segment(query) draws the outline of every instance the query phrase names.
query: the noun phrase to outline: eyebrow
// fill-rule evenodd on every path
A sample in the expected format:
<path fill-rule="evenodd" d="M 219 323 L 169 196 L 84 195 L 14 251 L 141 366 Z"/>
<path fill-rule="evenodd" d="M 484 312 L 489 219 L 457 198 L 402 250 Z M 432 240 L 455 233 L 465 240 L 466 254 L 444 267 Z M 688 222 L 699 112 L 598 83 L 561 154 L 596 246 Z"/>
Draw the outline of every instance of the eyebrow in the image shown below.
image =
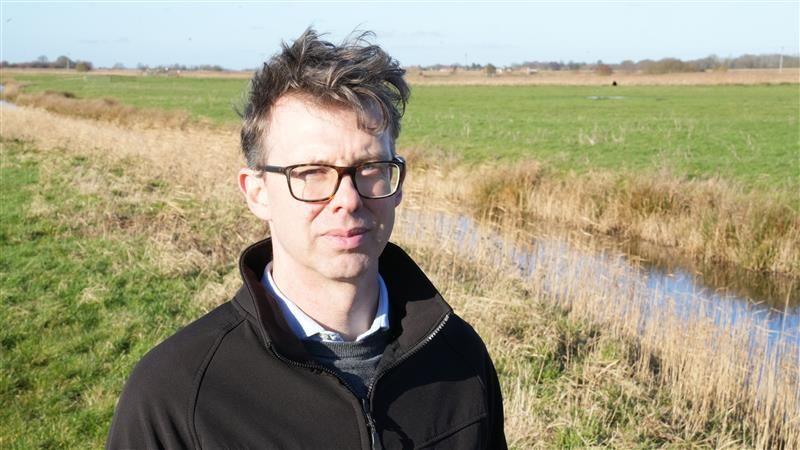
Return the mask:
<path fill-rule="evenodd" d="M 357 159 L 349 164 L 349 166 L 354 166 L 365 163 L 369 162 L 378 161 L 391 161 L 393 158 L 393 156 L 386 157 L 384 154 L 379 156 L 369 156 Z M 312 158 L 311 160 L 297 164 L 308 164 L 331 165 L 336 165 L 320 158 Z"/>

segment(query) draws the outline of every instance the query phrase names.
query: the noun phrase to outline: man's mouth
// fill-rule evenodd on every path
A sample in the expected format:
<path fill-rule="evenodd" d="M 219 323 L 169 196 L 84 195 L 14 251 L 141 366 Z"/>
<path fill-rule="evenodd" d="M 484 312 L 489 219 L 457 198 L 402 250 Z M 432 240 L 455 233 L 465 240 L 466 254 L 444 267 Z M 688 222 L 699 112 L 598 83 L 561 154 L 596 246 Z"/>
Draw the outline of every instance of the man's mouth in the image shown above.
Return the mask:
<path fill-rule="evenodd" d="M 370 230 L 366 228 L 361 227 L 333 230 L 323 235 L 336 247 L 342 249 L 351 249 L 360 246 L 364 241 L 366 237 L 366 233 Z"/>

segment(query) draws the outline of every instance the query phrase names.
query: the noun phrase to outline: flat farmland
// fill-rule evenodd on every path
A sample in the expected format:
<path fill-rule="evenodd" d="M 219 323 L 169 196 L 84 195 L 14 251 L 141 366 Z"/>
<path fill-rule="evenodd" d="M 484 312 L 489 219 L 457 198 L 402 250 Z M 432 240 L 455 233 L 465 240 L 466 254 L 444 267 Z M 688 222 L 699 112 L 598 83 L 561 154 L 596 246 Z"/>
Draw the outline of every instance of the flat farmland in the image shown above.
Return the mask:
<path fill-rule="evenodd" d="M 681 306 L 669 300 L 647 328 L 639 320 L 648 309 L 637 286 L 620 283 L 631 268 L 611 261 L 598 272 L 587 271 L 586 258 L 602 248 L 587 238 L 603 234 L 624 240 L 643 240 L 699 260 L 732 264 L 757 274 L 782 273 L 794 284 L 800 275 L 800 222 L 797 205 L 798 85 L 708 86 L 416 86 L 407 112 L 400 151 L 409 156 L 411 169 L 394 238 L 415 257 L 451 304 L 483 335 L 500 374 L 505 403 L 506 430 L 511 448 L 798 448 L 800 428 L 791 418 L 798 409 L 796 347 L 772 353 L 767 329 L 744 319 L 725 325 L 706 313 L 669 315 Z M 123 382 L 143 353 L 177 329 L 228 299 L 240 283 L 235 257 L 247 245 L 265 234 L 264 224 L 248 215 L 232 179 L 240 165 L 235 109 L 248 85 L 245 79 L 4 74 L 4 99 L 21 107 L 2 106 L 0 185 L 0 290 L 2 298 L 0 340 L 0 396 L 9 407 L 0 410 L 0 448 L 101 447 Z M 545 252 L 535 276 L 520 279 L 518 261 L 509 259 L 496 237 L 525 243 L 527 253 L 541 248 L 533 224 L 555 225 L 546 233 L 568 231 L 556 249 L 574 245 L 574 252 Z M 443 225 L 441 214 L 473 216 L 480 232 L 465 240 L 460 220 Z M 770 365 L 758 375 L 766 384 L 742 382 L 753 379 L 753 360 Z M 162 121 L 166 110 L 190 119 L 177 125 Z"/>
<path fill-rule="evenodd" d="M 798 125 L 800 121 L 800 89 L 795 85 L 776 86 L 645 86 L 641 87 L 577 86 L 419 86 L 413 92 L 401 144 L 429 148 L 440 148 L 472 160 L 534 158 L 563 171 L 600 169 L 616 171 L 646 171 L 667 169 L 676 175 L 691 178 L 721 177 L 739 181 L 749 186 L 767 189 L 780 188 L 793 189 L 798 186 Z"/>
<path fill-rule="evenodd" d="M 618 172 L 666 172 L 686 180 L 720 178 L 735 182 L 747 190 L 778 192 L 789 196 L 800 187 L 800 84 L 770 85 L 604 86 L 493 86 L 414 85 L 398 147 L 469 162 L 537 160 L 558 172 L 585 172 L 595 170 Z M 187 111 L 193 119 L 206 118 L 217 124 L 235 124 L 238 118 L 235 112 L 246 94 L 247 80 L 232 78 L 194 78 L 151 76 L 10 74 L 13 79 L 26 85 L 24 92 L 69 92 L 79 98 L 112 98 L 136 107 Z"/>

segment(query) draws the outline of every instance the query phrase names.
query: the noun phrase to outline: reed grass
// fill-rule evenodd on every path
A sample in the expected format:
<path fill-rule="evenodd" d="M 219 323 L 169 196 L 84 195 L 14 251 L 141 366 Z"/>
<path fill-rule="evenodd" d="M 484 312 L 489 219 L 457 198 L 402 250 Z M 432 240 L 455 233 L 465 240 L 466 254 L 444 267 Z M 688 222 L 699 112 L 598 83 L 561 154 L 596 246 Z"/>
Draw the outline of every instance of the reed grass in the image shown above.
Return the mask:
<path fill-rule="evenodd" d="M 480 273 L 484 283 L 478 282 L 480 294 L 468 298 L 467 315 L 482 332 L 502 368 L 531 359 L 539 361 L 539 381 L 543 371 L 550 370 L 537 349 L 526 347 L 543 328 L 536 320 L 543 308 L 559 308 L 577 329 L 559 337 L 558 353 L 560 360 L 581 359 L 597 350 L 604 368 L 593 367 L 573 373 L 571 383 L 597 383 L 611 367 L 622 370 L 631 380 L 614 380 L 631 390 L 620 411 L 604 411 L 595 426 L 607 433 L 601 440 L 595 432 L 593 439 L 576 441 L 576 445 L 635 446 L 634 442 L 617 435 L 621 422 L 643 420 L 642 428 L 633 427 L 650 442 L 717 447 L 792 448 L 800 443 L 800 424 L 795 418 L 800 410 L 800 364 L 794 335 L 770 348 L 770 334 L 757 320 L 720 318 L 715 305 L 698 298 L 690 311 L 675 298 L 655 296 L 640 283 L 631 281 L 628 266 L 623 260 L 605 260 L 601 268 L 585 262 L 598 252 L 582 240 L 549 248 L 536 248 L 529 243 L 538 241 L 512 226 L 481 225 L 473 235 L 464 236 L 463 223 L 454 220 L 443 225 L 441 219 L 425 213 L 399 225 L 396 236 L 418 248 L 434 247 L 432 252 L 421 251 L 423 268 L 430 269 L 449 293 L 460 292 L 464 285 L 471 286 L 470 274 Z M 535 270 L 527 276 L 513 277 L 521 271 L 508 260 L 511 247 L 539 255 Z M 539 403 L 516 406 L 532 400 L 512 397 L 512 402 L 528 420 L 534 417 L 542 420 L 526 430 L 546 428 L 549 417 L 542 416 Z M 519 437 L 525 446 L 537 446 L 543 435 L 528 430 Z M 580 407 L 603 411 L 607 393 L 595 393 L 594 401 Z M 532 379 L 532 363 L 514 372 L 513 379 Z M 412 208 L 429 211 L 430 200 L 419 198 Z M 497 233 L 506 234 L 504 241 L 498 242 Z M 560 395 L 576 395 L 569 388 Z M 600 374 L 586 373 L 598 369 Z"/>
<path fill-rule="evenodd" d="M 769 352 L 767 331 L 748 321 L 714 324 L 713 305 L 704 305 L 681 317 L 680 305 L 668 299 L 655 312 L 643 286 L 621 282 L 627 269 L 611 260 L 607 270 L 598 273 L 582 262 L 596 251 L 583 241 L 568 243 L 572 251 L 544 251 L 533 273 L 522 272 L 509 254 L 532 237 L 513 214 L 488 212 L 468 236 L 452 215 L 463 211 L 463 196 L 475 192 L 472 184 L 489 174 L 467 171 L 454 162 L 452 166 L 433 165 L 410 173 L 394 239 L 411 252 L 458 312 L 474 325 L 488 345 L 499 372 L 504 393 L 508 436 L 513 448 L 608 446 L 613 447 L 721 447 L 796 448 L 800 443 L 798 362 L 796 351 Z M 57 233 L 84 243 L 96 238 L 131 246 L 131 261 L 152 273 L 196 281 L 191 292 L 206 292 L 196 303 L 176 302 L 170 307 L 144 310 L 133 350 L 122 362 L 113 363 L 113 377 L 83 389 L 90 403 L 66 407 L 43 393 L 33 395 L 21 387 L 3 390 L 3 403 L 12 406 L 6 415 L 3 444 L 52 442 L 59 429 L 68 429 L 72 444 L 101 441 L 102 429 L 96 427 L 88 438 L 78 431 L 86 417 L 108 417 L 125 374 L 140 355 L 183 320 L 196 316 L 229 298 L 238 282 L 234 261 L 240 249 L 266 233 L 263 225 L 247 214 L 233 183 L 240 162 L 235 137 L 211 130 L 138 129 L 52 114 L 38 109 L 3 109 L 2 145 L 33 145 L 36 151 L 17 150 L 40 165 L 42 186 L 34 191 L 26 217 L 32 223 L 52 219 Z M 24 369 L 59 386 L 68 375 L 48 370 L 51 358 Z M 508 205 L 526 205 L 529 198 L 494 182 L 489 197 L 505 198 Z M 550 183 L 544 170 L 532 163 L 518 169 L 527 175 L 526 185 L 543 186 Z M 92 290 L 66 303 L 108 302 L 117 288 L 109 285 L 110 294 Z M 37 332 L 30 316 L 20 316 L 24 331 L 14 328 L 18 341 L 32 340 Z M 43 410 L 40 422 L 25 421 L 36 398 L 57 403 Z M 86 367 L 112 363 L 115 354 L 105 351 L 86 357 Z M 159 285 L 154 289 L 167 299 L 187 292 Z M 40 341 L 37 347 L 26 347 L 35 359 L 53 343 Z M 129 267 L 119 263 L 108 276 L 124 272 Z M 645 203 L 646 208 L 666 208 L 662 201 Z M 561 197 L 553 196 L 549 208 L 558 209 Z M 33 144 L 20 144 L 7 139 L 23 139 Z M 158 325 L 169 313 L 169 326 Z M 3 352 L 4 363 L 16 353 Z M 52 189 L 60 190 L 63 197 L 53 196 Z M 424 168 L 423 158 L 411 156 Z M 48 180 L 58 181 L 47 190 Z"/>
<path fill-rule="evenodd" d="M 2 98 L 17 105 L 44 109 L 51 112 L 84 118 L 111 122 L 116 124 L 146 128 L 165 127 L 185 129 L 192 121 L 188 113 L 178 110 L 167 111 L 162 109 L 150 108 L 145 109 L 124 105 L 112 98 L 90 99 L 79 99 L 69 92 L 60 92 L 48 91 L 36 93 L 21 93 L 17 84 L 10 84 L 3 93 Z"/>
<path fill-rule="evenodd" d="M 525 227 L 535 223 L 556 223 L 588 233 L 607 235 L 623 239 L 643 240 L 660 246 L 674 249 L 701 262 L 729 264 L 753 271 L 785 274 L 795 278 L 800 276 L 800 212 L 783 195 L 748 192 L 734 182 L 716 178 L 701 181 L 682 178 L 668 172 L 631 174 L 596 171 L 580 174 L 554 174 L 537 161 L 526 160 L 514 163 L 473 165 L 452 163 L 444 165 L 445 170 L 435 170 L 424 159 L 438 160 L 411 152 L 410 159 L 420 168 L 416 176 L 436 200 L 468 206 L 475 217 L 514 222 L 516 227 Z"/>

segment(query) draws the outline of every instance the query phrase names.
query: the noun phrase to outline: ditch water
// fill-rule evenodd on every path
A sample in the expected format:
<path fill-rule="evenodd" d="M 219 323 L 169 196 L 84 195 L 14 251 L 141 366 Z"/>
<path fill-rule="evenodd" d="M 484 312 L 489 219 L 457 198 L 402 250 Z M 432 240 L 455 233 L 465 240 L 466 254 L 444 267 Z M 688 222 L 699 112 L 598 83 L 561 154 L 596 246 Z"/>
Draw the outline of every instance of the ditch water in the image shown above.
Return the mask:
<path fill-rule="evenodd" d="M 0 99 L 0 108 L 5 107 L 11 107 L 13 108 L 17 106 L 15 104 Z M 0 92 L 1 94 L 4 90 L 4 85 L 0 84 Z"/>
<path fill-rule="evenodd" d="M 623 243 L 591 237 L 583 238 L 595 244 L 585 246 L 574 236 L 564 237 L 536 237 L 522 241 L 518 238 L 513 242 L 481 227 L 471 218 L 442 212 L 424 213 L 418 210 L 403 209 L 400 226 L 433 228 L 433 232 L 459 244 L 466 253 L 491 247 L 498 263 L 511 263 L 523 277 L 541 277 L 550 283 L 544 287 L 554 290 L 562 289 L 564 283 L 580 283 L 595 289 L 618 293 L 627 297 L 634 290 L 645 310 L 645 316 L 664 317 L 655 312 L 665 304 L 678 319 L 702 316 L 723 328 L 743 322 L 767 331 L 769 346 L 783 342 L 800 352 L 800 288 L 796 280 L 761 276 L 745 271 L 710 265 L 701 266 L 667 253 L 662 249 L 640 243 Z"/>

